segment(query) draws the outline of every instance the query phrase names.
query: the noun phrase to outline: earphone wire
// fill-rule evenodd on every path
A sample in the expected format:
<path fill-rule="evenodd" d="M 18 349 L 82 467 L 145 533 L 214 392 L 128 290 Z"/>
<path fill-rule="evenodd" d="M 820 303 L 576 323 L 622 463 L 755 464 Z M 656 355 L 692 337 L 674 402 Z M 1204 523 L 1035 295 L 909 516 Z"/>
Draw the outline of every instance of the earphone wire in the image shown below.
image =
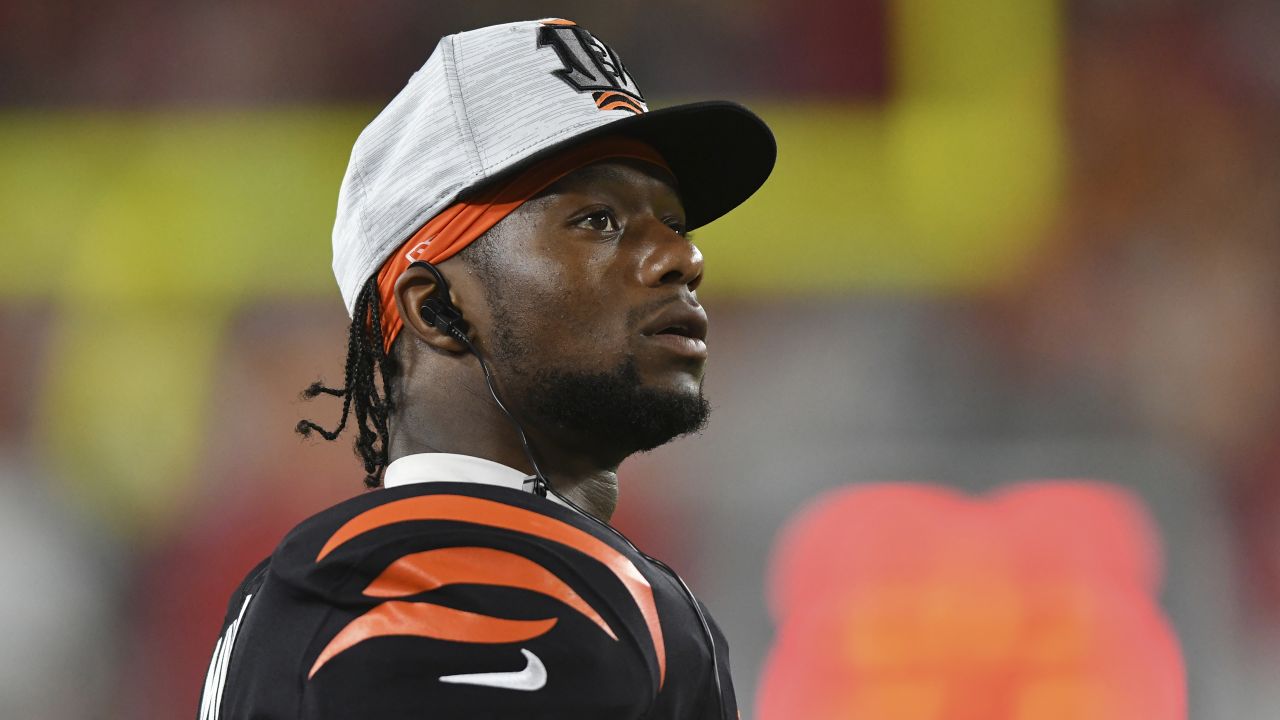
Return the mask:
<path fill-rule="evenodd" d="M 534 472 L 533 492 L 540 497 L 546 498 L 550 485 L 540 468 L 535 457 L 525 431 L 514 415 L 501 400 L 496 390 L 488 364 L 474 346 L 465 333 L 457 332 L 454 336 L 466 345 L 468 349 L 478 360 L 488 389 L 494 401 L 516 430 L 522 444 L 523 450 Z"/>

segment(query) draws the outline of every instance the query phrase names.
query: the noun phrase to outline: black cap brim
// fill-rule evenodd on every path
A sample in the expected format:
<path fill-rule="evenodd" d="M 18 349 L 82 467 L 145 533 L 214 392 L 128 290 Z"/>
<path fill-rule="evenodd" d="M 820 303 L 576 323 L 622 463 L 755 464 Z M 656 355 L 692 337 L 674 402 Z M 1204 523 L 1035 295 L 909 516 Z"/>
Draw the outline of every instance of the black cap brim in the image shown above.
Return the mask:
<path fill-rule="evenodd" d="M 761 187 L 774 167 L 777 151 L 775 138 L 763 120 L 745 107 L 729 101 L 707 101 L 663 108 L 621 119 L 577 135 L 539 153 L 543 157 L 588 139 L 610 135 L 631 137 L 648 143 L 664 157 L 675 176 L 686 214 L 686 226 L 691 230 L 707 224 L 727 213 L 745 201 Z"/>

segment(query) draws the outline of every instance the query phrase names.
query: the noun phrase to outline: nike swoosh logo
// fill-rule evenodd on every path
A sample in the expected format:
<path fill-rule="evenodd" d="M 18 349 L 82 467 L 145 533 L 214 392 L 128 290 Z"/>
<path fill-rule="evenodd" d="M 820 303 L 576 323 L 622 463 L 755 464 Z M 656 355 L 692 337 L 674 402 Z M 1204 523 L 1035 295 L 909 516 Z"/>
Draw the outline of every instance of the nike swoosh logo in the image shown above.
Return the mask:
<path fill-rule="evenodd" d="M 478 685 L 525 691 L 535 691 L 541 689 L 546 683 L 547 675 L 545 667 L 540 659 L 532 652 L 522 647 L 521 651 L 528 663 L 523 670 L 515 672 L 498 672 L 463 674 L 440 676 L 439 681 L 448 683 Z"/>

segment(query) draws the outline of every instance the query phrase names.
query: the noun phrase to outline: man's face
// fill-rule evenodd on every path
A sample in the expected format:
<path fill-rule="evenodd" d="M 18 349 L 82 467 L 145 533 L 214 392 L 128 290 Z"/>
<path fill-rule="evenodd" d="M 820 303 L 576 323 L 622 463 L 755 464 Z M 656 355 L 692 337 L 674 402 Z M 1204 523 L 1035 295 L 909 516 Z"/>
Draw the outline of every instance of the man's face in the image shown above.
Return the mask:
<path fill-rule="evenodd" d="M 707 322 L 694 293 L 702 278 L 702 255 L 684 234 L 684 211 L 666 171 L 638 161 L 603 161 L 570 174 L 507 217 L 475 248 L 485 261 L 473 264 L 487 289 L 488 317 L 477 317 L 482 352 L 490 358 L 502 392 L 512 398 L 515 411 L 532 421 L 538 430 L 602 455 L 624 455 L 658 446 L 677 436 L 701 428 L 709 410 L 702 393 Z"/>

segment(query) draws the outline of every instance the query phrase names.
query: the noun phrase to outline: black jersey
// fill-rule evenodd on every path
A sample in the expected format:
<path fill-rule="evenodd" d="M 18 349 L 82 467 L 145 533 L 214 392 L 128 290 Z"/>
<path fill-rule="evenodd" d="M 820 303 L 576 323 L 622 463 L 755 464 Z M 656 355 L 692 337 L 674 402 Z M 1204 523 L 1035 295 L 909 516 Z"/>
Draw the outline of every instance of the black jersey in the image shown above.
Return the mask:
<path fill-rule="evenodd" d="M 199 720 L 537 718 L 633 718 L 718 720 L 721 716 L 712 652 L 698 614 L 676 578 L 643 557 L 621 539 L 574 510 L 516 489 L 472 483 L 430 482 L 381 490 L 353 498 L 304 521 L 247 577 L 231 599 L 202 694 Z M 737 717 L 724 636 L 702 607 L 713 638 L 726 717 Z"/>

